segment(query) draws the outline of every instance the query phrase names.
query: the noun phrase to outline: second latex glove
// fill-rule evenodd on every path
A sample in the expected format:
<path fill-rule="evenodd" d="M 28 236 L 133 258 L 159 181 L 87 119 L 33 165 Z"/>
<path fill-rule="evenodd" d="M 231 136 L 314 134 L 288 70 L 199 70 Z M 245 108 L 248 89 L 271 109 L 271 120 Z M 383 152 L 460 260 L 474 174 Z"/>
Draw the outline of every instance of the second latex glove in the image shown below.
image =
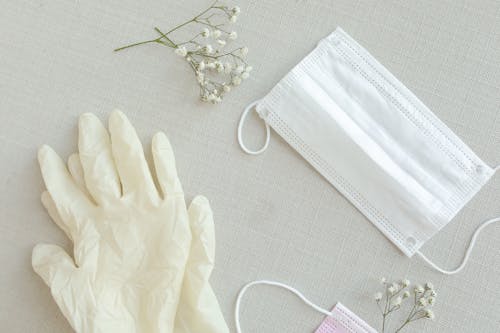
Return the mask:
<path fill-rule="evenodd" d="M 216 297 L 210 285 L 209 280 L 214 265 L 215 253 L 215 238 L 213 214 L 207 199 L 198 195 L 189 206 L 188 213 L 192 236 L 191 248 L 185 271 L 182 290 L 176 315 L 174 333 L 230 333 L 226 324 Z M 84 185 L 83 172 L 78 154 L 72 154 L 68 161 L 68 167 L 75 181 L 80 187 L 82 191 L 86 191 Z M 48 192 L 44 192 L 41 198 L 44 206 L 55 223 L 60 226 L 64 225 L 57 211 L 55 204 Z"/>
<path fill-rule="evenodd" d="M 142 146 L 132 126 L 121 112 L 112 112 L 109 123 L 110 136 L 95 116 L 88 114 L 83 115 L 80 120 L 79 150 L 86 191 L 80 188 L 56 153 L 46 145 L 39 150 L 39 161 L 43 177 L 60 219 L 58 223 L 74 242 L 74 260 L 66 252 L 56 245 L 40 244 L 33 249 L 33 267 L 49 286 L 57 304 L 74 329 L 82 333 L 169 333 L 173 330 L 186 264 L 191 247 L 191 235 L 188 214 L 175 168 L 173 153 L 167 138 L 161 133 L 155 135 L 152 146 L 156 172 L 163 196 L 157 191 L 143 153 Z"/>

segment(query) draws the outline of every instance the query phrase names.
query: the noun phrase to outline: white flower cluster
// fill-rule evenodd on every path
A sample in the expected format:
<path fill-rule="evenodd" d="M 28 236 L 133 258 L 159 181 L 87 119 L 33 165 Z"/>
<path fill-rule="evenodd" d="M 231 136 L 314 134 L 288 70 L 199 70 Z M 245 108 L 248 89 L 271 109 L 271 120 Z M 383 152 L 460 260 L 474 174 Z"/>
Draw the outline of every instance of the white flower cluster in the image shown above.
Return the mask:
<path fill-rule="evenodd" d="M 240 85 L 244 80 L 248 79 L 253 68 L 249 65 L 245 59 L 248 53 L 248 47 L 245 46 L 230 50 L 224 50 L 229 42 L 237 39 L 238 35 L 236 31 L 228 31 L 223 28 L 225 24 L 235 22 L 238 16 L 242 12 L 240 8 L 236 6 L 231 8 L 227 6 L 213 4 L 203 15 L 192 19 L 204 27 L 199 33 L 187 42 L 176 44 L 175 53 L 186 60 L 194 72 L 200 88 L 200 100 L 215 103 L 221 102 L 225 94 L 229 92 L 235 87 Z M 223 18 L 222 22 L 218 21 L 217 23 L 213 21 L 216 15 Z"/>
<path fill-rule="evenodd" d="M 415 299 L 417 300 L 417 304 L 421 309 L 421 313 L 425 318 L 434 319 L 434 312 L 430 309 L 435 303 L 437 294 L 434 289 L 434 285 L 430 282 L 426 282 L 425 286 L 418 285 L 414 287 Z"/>
<path fill-rule="evenodd" d="M 384 286 L 385 292 L 378 292 L 374 294 L 374 298 L 383 316 L 383 327 L 385 327 L 387 316 L 393 312 L 398 310 L 402 307 L 405 300 L 410 298 L 413 294 L 413 300 L 411 304 L 412 309 L 408 315 L 407 319 L 397 331 L 398 333 L 401 328 L 416 320 L 427 318 L 430 319 L 434 319 L 434 313 L 431 308 L 435 304 L 437 295 L 434 288 L 433 284 L 429 282 L 423 286 L 418 284 L 411 288 L 410 287 L 411 282 L 407 279 L 403 279 L 395 282 L 388 282 L 386 278 L 381 278 L 379 282 Z"/>
<path fill-rule="evenodd" d="M 165 33 L 155 26 L 155 31 L 159 34 L 158 38 L 135 43 L 115 49 L 115 52 L 141 45 L 152 43 L 156 43 L 166 47 L 172 48 L 177 55 L 185 59 L 195 74 L 200 90 L 200 100 L 216 103 L 221 102 L 224 95 L 240 84 L 249 77 L 253 67 L 246 62 L 248 47 L 244 46 L 230 50 L 225 49 L 230 43 L 238 38 L 237 32 L 227 30 L 226 25 L 236 22 L 241 10 L 238 6 L 231 7 L 220 4 L 219 0 L 215 0 L 212 5 L 190 20 L 183 23 Z M 172 38 L 171 34 L 186 26 L 195 24 L 204 28 L 192 38 L 184 42 L 177 42 Z"/>

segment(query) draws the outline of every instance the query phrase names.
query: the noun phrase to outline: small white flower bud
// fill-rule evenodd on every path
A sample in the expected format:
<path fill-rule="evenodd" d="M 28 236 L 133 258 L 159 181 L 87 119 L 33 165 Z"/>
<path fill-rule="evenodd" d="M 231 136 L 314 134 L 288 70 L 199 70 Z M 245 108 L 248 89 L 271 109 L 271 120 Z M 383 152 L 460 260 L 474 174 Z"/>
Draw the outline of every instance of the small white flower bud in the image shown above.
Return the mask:
<path fill-rule="evenodd" d="M 403 294 L 403 298 L 409 298 L 410 296 L 410 292 L 409 291 L 405 291 Z"/>
<path fill-rule="evenodd" d="M 235 73 L 239 74 L 243 72 L 244 71 L 244 67 L 242 65 L 238 65 L 235 69 L 235 71 L 234 69 Z"/>
<path fill-rule="evenodd" d="M 205 63 L 206 62 L 202 61 L 198 64 L 198 69 L 200 70 L 204 70 L 205 68 Z"/>
<path fill-rule="evenodd" d="M 401 305 L 402 301 L 402 297 L 400 296 L 396 297 L 394 300 L 393 298 L 392 304 L 395 306 Z"/>
<path fill-rule="evenodd" d="M 227 74 L 231 73 L 232 69 L 233 69 L 233 65 L 230 63 L 225 63 L 224 66 L 224 72 Z"/>
<path fill-rule="evenodd" d="M 420 285 L 416 285 L 418 286 L 415 286 L 414 291 L 416 293 L 422 293 L 424 292 L 424 288 Z"/>
<path fill-rule="evenodd" d="M 231 9 L 231 10 L 234 15 L 238 15 L 242 12 L 241 11 L 240 7 L 236 6 Z"/>
<path fill-rule="evenodd" d="M 432 310 L 428 309 L 425 312 L 425 317 L 431 319 L 432 321 L 435 317 L 434 312 Z"/>
<path fill-rule="evenodd" d="M 226 92 L 226 93 L 231 91 L 231 87 L 228 85 L 224 85 L 223 88 L 224 92 Z"/>
<path fill-rule="evenodd" d="M 402 282 L 403 287 L 408 287 L 410 285 L 410 281 L 407 279 L 403 279 Z"/>
<path fill-rule="evenodd" d="M 393 295 L 396 291 L 396 290 L 392 285 L 388 287 L 387 290 L 389 293 L 389 294 Z"/>
<path fill-rule="evenodd" d="M 209 54 L 213 53 L 213 47 L 209 44 L 205 46 L 204 49 L 207 54 Z"/>
<path fill-rule="evenodd" d="M 248 66 L 245 68 L 245 72 L 250 73 L 253 69 L 253 67 L 252 66 Z"/>
<path fill-rule="evenodd" d="M 235 76 L 234 78 L 233 76 L 232 83 L 236 86 L 237 86 L 241 84 L 241 78 L 239 76 Z"/>
<path fill-rule="evenodd" d="M 241 78 L 245 80 L 246 79 L 249 77 L 249 73 L 248 72 L 244 72 L 241 74 Z"/>
<path fill-rule="evenodd" d="M 212 32 L 212 36 L 215 38 L 219 38 L 221 35 L 221 31 L 219 30 L 215 30 Z"/>
<path fill-rule="evenodd" d="M 238 32 L 232 31 L 228 36 L 229 39 L 233 40 L 237 39 L 238 36 L 237 33 Z"/>
<path fill-rule="evenodd" d="M 435 304 L 435 297 L 432 297 L 432 296 L 427 299 L 428 304 L 432 306 L 433 305 Z"/>
<path fill-rule="evenodd" d="M 216 64 L 216 68 L 217 72 L 222 73 L 224 70 L 224 65 L 222 63 L 218 62 Z"/>
<path fill-rule="evenodd" d="M 418 304 L 421 306 L 426 306 L 427 304 L 427 303 L 426 299 L 422 297 L 422 299 L 421 297 L 418 301 Z"/>
<path fill-rule="evenodd" d="M 175 51 L 176 54 L 182 57 L 185 57 L 187 54 L 187 49 L 183 46 L 176 48 Z"/>
<path fill-rule="evenodd" d="M 232 15 L 230 18 L 230 22 L 233 23 L 235 23 L 237 20 L 237 15 Z"/>
<path fill-rule="evenodd" d="M 243 56 L 246 56 L 247 55 L 249 51 L 248 47 L 244 46 L 246 47 L 242 47 L 240 50 L 240 54 Z"/>
<path fill-rule="evenodd" d="M 380 280 L 381 285 L 382 284 L 385 284 L 387 281 L 388 280 L 384 277 L 383 276 Z"/>
<path fill-rule="evenodd" d="M 221 46 L 225 46 L 226 45 L 226 41 L 221 39 L 220 39 L 216 41 L 218 42 L 217 43 L 221 45 Z"/>
<path fill-rule="evenodd" d="M 427 282 L 425 285 L 425 289 L 428 290 L 434 290 L 434 286 L 431 282 Z"/>
<path fill-rule="evenodd" d="M 203 85 L 204 81 L 204 75 L 203 73 L 198 71 L 196 74 L 198 82 Z"/>
<path fill-rule="evenodd" d="M 382 299 L 383 295 L 381 292 L 378 292 L 374 294 L 374 297 L 375 301 L 380 301 Z"/>

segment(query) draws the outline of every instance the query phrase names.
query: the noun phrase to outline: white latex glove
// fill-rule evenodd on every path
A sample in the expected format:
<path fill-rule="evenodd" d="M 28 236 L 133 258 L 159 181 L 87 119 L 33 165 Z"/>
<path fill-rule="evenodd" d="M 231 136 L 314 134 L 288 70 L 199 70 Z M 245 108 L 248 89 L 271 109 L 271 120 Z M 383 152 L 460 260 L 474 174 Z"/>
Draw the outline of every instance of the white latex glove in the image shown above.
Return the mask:
<path fill-rule="evenodd" d="M 209 279 L 214 265 L 215 249 L 215 239 L 213 215 L 207 200 L 203 197 L 197 196 L 188 208 L 188 213 L 192 236 L 191 249 L 185 271 L 182 290 L 175 322 L 174 333 L 230 333 L 225 322 L 216 297 L 209 283 Z M 68 167 L 75 182 L 82 191 L 86 192 L 83 171 L 78 154 L 72 154 L 68 161 Z M 41 197 L 42 203 L 55 223 L 64 229 L 64 224 L 49 193 L 45 190 Z"/>
<path fill-rule="evenodd" d="M 39 150 L 39 161 L 43 177 L 49 193 L 44 195 L 44 204 L 53 199 L 56 211 L 51 213 L 56 221 L 74 242 L 74 260 L 62 249 L 56 245 L 40 244 L 34 247 L 32 261 L 35 270 L 51 288 L 52 295 L 63 313 L 75 330 L 80 333 L 172 333 L 186 264 L 191 246 L 191 235 L 188 215 L 181 186 L 177 176 L 172 149 L 165 135 L 161 132 L 154 136 L 152 147 L 157 179 L 163 193 L 162 198 L 155 187 L 138 138 L 133 128 L 122 113 L 116 111 L 111 114 L 109 121 L 110 136 L 96 117 L 90 114 L 81 115 L 79 126 L 79 157 L 81 168 L 70 160 L 70 168 L 75 177 L 71 176 L 63 162 L 51 148 L 44 146 Z M 87 193 L 80 188 L 76 175 L 83 172 Z M 197 197 L 191 207 L 208 206 L 206 199 Z M 204 208 L 193 208 L 189 213 L 198 211 Z"/>
<path fill-rule="evenodd" d="M 186 267 L 182 290 L 176 317 L 174 333 L 230 333 L 225 322 L 216 297 L 209 283 L 209 279 L 214 265 L 215 243 L 214 224 L 212 210 L 204 197 L 197 196 L 188 208 L 188 212 L 192 235 L 191 251 Z M 54 222 L 60 226 L 64 226 L 55 205 L 49 193 L 45 190 L 42 194 L 42 202 Z M 79 172 L 81 168 L 78 154 L 73 154 L 69 159 L 68 166 L 77 183 L 84 184 Z"/>

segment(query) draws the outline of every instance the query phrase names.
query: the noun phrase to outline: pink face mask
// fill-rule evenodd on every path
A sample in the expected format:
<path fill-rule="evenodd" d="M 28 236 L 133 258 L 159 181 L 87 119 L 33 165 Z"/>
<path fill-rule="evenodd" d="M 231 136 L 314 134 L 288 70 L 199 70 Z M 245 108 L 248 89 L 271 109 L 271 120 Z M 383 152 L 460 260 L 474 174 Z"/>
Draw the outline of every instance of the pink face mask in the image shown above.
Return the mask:
<path fill-rule="evenodd" d="M 326 310 L 309 301 L 301 292 L 285 284 L 279 282 L 264 280 L 260 280 L 251 282 L 244 286 L 239 293 L 236 301 L 235 312 L 235 323 L 237 333 L 242 333 L 240 325 L 239 312 L 240 302 L 247 289 L 255 285 L 268 285 L 283 288 L 291 292 L 301 299 L 303 302 L 317 311 L 326 315 L 324 320 L 314 333 L 377 333 L 377 331 L 371 327 L 360 318 L 340 303 L 336 304 L 331 311 Z"/>
<path fill-rule="evenodd" d="M 341 303 L 337 303 L 331 311 L 331 315 L 327 316 L 315 332 L 316 333 L 377 333 L 377 331 L 371 327 L 356 315 L 343 305 Z"/>

